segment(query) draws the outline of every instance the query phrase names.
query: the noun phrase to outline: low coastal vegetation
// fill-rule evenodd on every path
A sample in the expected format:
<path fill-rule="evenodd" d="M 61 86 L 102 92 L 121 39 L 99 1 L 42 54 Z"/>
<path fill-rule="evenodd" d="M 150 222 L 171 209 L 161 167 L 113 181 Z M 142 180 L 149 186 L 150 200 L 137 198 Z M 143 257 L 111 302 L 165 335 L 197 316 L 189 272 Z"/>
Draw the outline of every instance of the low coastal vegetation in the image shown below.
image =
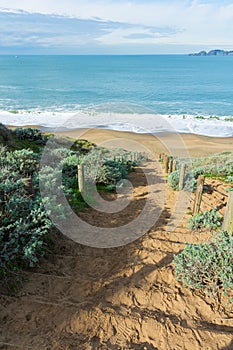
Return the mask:
<path fill-rule="evenodd" d="M 224 152 L 222 153 L 216 154 L 201 158 L 185 159 L 176 159 L 177 169 L 176 171 L 170 173 L 168 177 L 168 182 L 170 186 L 173 190 L 179 190 L 179 180 L 181 164 L 186 162 L 187 168 L 186 173 L 184 181 L 184 189 L 191 192 L 195 191 L 197 183 L 197 179 L 199 175 L 203 175 L 207 178 L 217 179 L 221 181 L 225 182 L 231 186 L 233 183 L 233 152 Z M 231 187 L 228 188 L 231 189 Z"/>
<path fill-rule="evenodd" d="M 228 301 L 231 301 L 233 286 L 233 236 L 226 232 L 220 231 L 215 234 L 210 242 L 206 242 L 199 244 L 188 244 L 182 252 L 175 256 L 174 261 L 176 269 L 176 278 L 186 286 L 194 290 L 200 290 L 212 295 L 212 296 L 216 297 L 224 294 L 229 297 Z"/>
<path fill-rule="evenodd" d="M 135 160 L 134 154 L 121 149 L 110 150 L 105 148 L 100 148 L 86 140 L 71 141 L 72 147 L 68 149 L 64 146 L 67 140 L 58 139 L 50 134 L 44 134 L 40 130 L 31 128 L 10 130 L 0 124 L 0 269 L 1 284 L 11 292 L 15 289 L 20 280 L 19 276 L 22 269 L 35 267 L 51 246 L 54 228 L 48 214 L 49 205 L 59 220 L 63 220 L 70 216 L 70 211 L 63 208 L 59 203 L 58 199 L 61 192 L 65 194 L 73 210 L 77 211 L 82 210 L 86 205 L 78 188 L 78 179 L 77 164 L 85 164 L 85 177 L 89 184 L 96 183 L 99 190 L 110 191 L 115 191 L 117 183 L 122 179 L 127 178 L 128 174 L 138 164 Z M 174 256 L 175 273 L 178 280 L 191 289 L 204 291 L 214 295 L 224 294 L 231 295 L 233 288 L 233 239 L 232 234 L 221 229 L 223 218 L 216 208 L 212 210 L 198 213 L 188 220 L 188 227 L 193 230 L 208 229 L 212 234 L 212 238 L 207 242 L 199 244 L 187 244 L 186 248 Z M 223 181 L 231 191 L 233 187 L 233 153 L 227 152 L 189 161 L 184 183 L 184 190 L 192 192 L 196 189 L 197 177 L 201 174 L 207 177 Z M 176 159 L 177 169 L 169 175 L 168 182 L 173 190 L 179 190 L 179 176 L 181 165 L 185 160 Z M 54 147 L 49 150 L 49 164 L 39 167 L 42 154 L 48 139 Z M 54 194 L 48 198 L 41 198 L 39 180 L 43 182 L 44 190 Z M 62 173 L 62 183 L 58 182 L 58 173 Z M 46 209 L 43 207 L 47 200 Z"/>
<path fill-rule="evenodd" d="M 197 174 L 195 174 L 192 172 L 186 172 L 186 173 L 184 181 L 184 190 L 189 192 L 193 192 L 196 188 L 197 181 Z M 171 188 L 176 191 L 177 190 L 179 189 L 179 182 L 180 172 L 181 171 L 177 170 L 168 175 L 168 182 Z"/>
<path fill-rule="evenodd" d="M 228 302 L 232 303 L 233 285 L 233 239 L 232 232 L 222 231 L 223 217 L 219 212 L 217 207 L 208 211 L 200 212 L 192 216 L 188 221 L 188 228 L 195 230 L 207 229 L 213 238 L 210 241 L 199 244 L 187 244 L 185 249 L 176 255 L 174 258 L 175 271 L 177 279 L 182 282 L 185 286 L 197 291 L 201 291 L 210 294 L 216 298 L 216 300 L 222 296 L 226 296 Z M 233 190 L 233 153 L 228 152 L 221 153 L 198 159 L 193 159 L 188 163 L 186 177 L 184 184 L 184 190 L 190 190 L 188 176 L 192 176 L 192 180 L 195 184 L 193 191 L 196 186 L 198 176 L 203 175 L 207 178 L 217 180 L 229 187 L 225 190 L 229 192 Z M 172 189 L 178 190 L 180 168 L 180 164 L 186 160 L 177 161 L 178 166 L 178 170 L 169 174 L 168 181 Z M 209 189 L 204 187 L 204 191 Z"/>
<path fill-rule="evenodd" d="M 217 208 L 211 209 L 213 210 L 202 212 L 204 213 L 198 213 L 196 214 L 188 220 L 188 228 L 195 230 L 199 229 L 204 228 L 215 230 L 216 230 L 222 226 L 223 218 L 223 216 L 218 212 Z"/>
<path fill-rule="evenodd" d="M 64 140 L 55 138 L 52 134 L 43 134 L 40 130 L 30 128 L 10 130 L 0 124 L 0 139 L 1 143 L 0 150 L 0 277 L 3 285 L 11 290 L 15 288 L 19 277 L 19 271 L 23 268 L 33 267 L 37 265 L 41 257 L 45 255 L 52 238 L 51 232 L 53 224 L 48 216 L 48 203 L 44 209 L 44 202 L 48 201 L 51 208 L 59 220 L 64 220 L 70 215 L 70 211 L 62 207 L 57 199 L 62 191 L 65 194 L 74 210 L 86 206 L 78 188 L 78 179 L 77 164 L 84 163 L 87 170 L 89 183 L 94 182 L 103 189 L 114 191 L 118 181 L 126 177 L 137 163 L 131 160 L 131 154 L 123 150 L 115 150 L 114 153 L 107 149 L 98 147 L 94 144 L 86 140 L 75 140 L 70 149 L 66 149 Z M 49 150 L 49 165 L 44 166 L 40 169 L 40 160 L 46 143 L 50 139 L 54 147 Z M 39 180 L 43 182 L 44 189 L 53 194 L 50 198 L 41 198 Z M 62 185 L 58 180 L 62 171 Z"/>

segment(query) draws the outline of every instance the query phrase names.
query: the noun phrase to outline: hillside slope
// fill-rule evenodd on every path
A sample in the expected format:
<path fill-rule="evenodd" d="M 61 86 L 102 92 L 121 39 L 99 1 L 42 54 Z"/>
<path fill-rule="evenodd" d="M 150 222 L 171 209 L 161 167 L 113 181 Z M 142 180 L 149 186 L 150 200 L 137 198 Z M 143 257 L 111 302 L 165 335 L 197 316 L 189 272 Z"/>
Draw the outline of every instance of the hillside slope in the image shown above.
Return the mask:
<path fill-rule="evenodd" d="M 173 256 L 184 248 L 186 242 L 201 242 L 209 239 L 209 234 L 205 232 L 194 233 L 186 228 L 187 213 L 175 231 L 165 229 L 171 215 L 177 194 L 166 187 L 166 204 L 158 222 L 145 236 L 129 245 L 113 249 L 97 249 L 81 246 L 59 235 L 54 243 L 54 252 L 50 254 L 40 267 L 26 274 L 28 280 L 16 296 L 1 295 L 0 328 L 1 332 L 0 341 L 1 349 L 66 350 L 114 349 L 175 350 L 181 349 L 192 350 L 202 349 L 209 350 L 225 350 L 233 348 L 233 321 L 226 316 L 223 311 L 219 311 L 210 297 L 195 294 L 177 282 L 174 275 Z M 137 172 L 130 175 L 130 180 L 134 182 L 134 207 L 124 214 L 133 217 L 142 206 L 147 194 L 145 179 Z M 88 221 L 101 222 L 102 226 L 109 227 L 109 218 L 102 217 L 91 208 L 81 215 Z M 215 198 L 210 194 L 205 194 L 205 204 L 219 204 L 223 208 L 227 198 L 222 195 Z M 125 217 L 120 214 L 114 218 L 116 224 L 124 224 Z M 155 164 L 148 163 L 145 170 L 150 173 Z M 211 186 L 219 188 L 219 181 L 211 180 Z"/>

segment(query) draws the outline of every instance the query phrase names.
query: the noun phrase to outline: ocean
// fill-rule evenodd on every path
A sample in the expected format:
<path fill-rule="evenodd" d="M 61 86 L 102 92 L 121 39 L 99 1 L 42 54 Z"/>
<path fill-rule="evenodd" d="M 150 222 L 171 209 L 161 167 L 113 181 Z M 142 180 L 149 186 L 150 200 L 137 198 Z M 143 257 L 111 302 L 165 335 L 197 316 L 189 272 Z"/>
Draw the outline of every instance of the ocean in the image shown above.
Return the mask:
<path fill-rule="evenodd" d="M 213 56 L 201 57 L 193 57 L 186 55 L 151 55 L 143 56 L 130 56 L 0 56 L 0 122 L 9 125 L 38 125 L 50 128 L 62 128 L 97 127 L 138 132 L 149 132 L 174 131 L 182 133 L 193 133 L 211 136 L 233 136 L 233 56 L 217 57 Z"/>

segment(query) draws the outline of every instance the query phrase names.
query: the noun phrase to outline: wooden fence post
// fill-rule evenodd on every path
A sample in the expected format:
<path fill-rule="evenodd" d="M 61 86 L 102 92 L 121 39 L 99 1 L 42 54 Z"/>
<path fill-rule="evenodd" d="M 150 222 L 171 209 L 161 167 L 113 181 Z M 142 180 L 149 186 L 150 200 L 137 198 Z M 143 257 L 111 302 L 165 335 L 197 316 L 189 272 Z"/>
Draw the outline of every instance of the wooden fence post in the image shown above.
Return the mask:
<path fill-rule="evenodd" d="M 172 172 L 176 171 L 177 169 L 177 161 L 174 159 L 173 161 Z"/>
<path fill-rule="evenodd" d="M 229 234 L 233 234 L 233 192 L 229 192 L 228 200 L 226 209 L 224 219 L 223 226 L 223 230 L 228 232 Z"/>
<path fill-rule="evenodd" d="M 173 157 L 171 157 L 169 161 L 169 172 L 168 170 L 169 174 L 172 172 L 173 166 Z"/>
<path fill-rule="evenodd" d="M 30 177 L 26 178 L 24 178 L 22 179 L 28 192 L 33 195 L 35 195 L 35 190 L 32 183 L 32 178 Z"/>
<path fill-rule="evenodd" d="M 164 160 L 165 162 L 165 173 L 168 173 L 169 167 L 169 159 L 167 155 L 166 155 Z"/>
<path fill-rule="evenodd" d="M 195 197 L 193 211 L 193 215 L 199 213 L 201 204 L 202 197 L 204 185 L 205 179 L 206 178 L 202 175 L 201 174 L 198 178 L 197 183 L 197 187 Z"/>
<path fill-rule="evenodd" d="M 79 190 L 81 193 L 82 195 L 85 191 L 85 185 L 84 172 L 84 168 L 83 164 L 78 164 L 78 184 Z"/>
<path fill-rule="evenodd" d="M 185 175 L 186 169 L 186 164 L 182 163 L 184 164 L 181 164 L 180 174 L 179 181 L 179 189 L 180 191 L 183 190 L 184 186 Z"/>

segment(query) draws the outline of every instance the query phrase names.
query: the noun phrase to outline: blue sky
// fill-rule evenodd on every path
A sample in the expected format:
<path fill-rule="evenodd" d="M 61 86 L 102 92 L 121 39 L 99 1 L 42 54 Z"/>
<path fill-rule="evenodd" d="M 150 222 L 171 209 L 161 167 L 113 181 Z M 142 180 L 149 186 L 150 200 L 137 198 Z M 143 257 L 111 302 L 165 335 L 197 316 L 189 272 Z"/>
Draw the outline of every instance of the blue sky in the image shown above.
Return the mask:
<path fill-rule="evenodd" d="M 187 0 L 135 0 L 131 1 L 115 0 L 67 0 L 63 2 L 52 0 L 0 0 L 0 54 L 137 54 L 186 53 L 199 50 L 216 48 L 233 49 L 233 1 L 224 0 L 220 1 L 200 0 L 191 1 Z"/>

